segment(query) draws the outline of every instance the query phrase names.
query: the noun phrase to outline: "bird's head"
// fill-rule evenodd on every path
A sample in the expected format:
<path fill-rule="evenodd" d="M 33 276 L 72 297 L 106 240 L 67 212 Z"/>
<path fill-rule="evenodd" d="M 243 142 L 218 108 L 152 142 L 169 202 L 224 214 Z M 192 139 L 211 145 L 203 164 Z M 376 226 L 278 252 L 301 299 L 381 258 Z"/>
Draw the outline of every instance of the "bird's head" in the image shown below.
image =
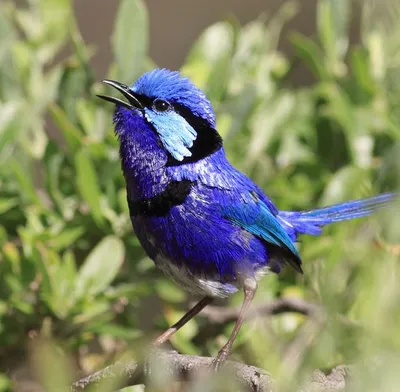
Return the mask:
<path fill-rule="evenodd" d="M 121 137 L 123 133 L 137 132 L 138 124 L 147 124 L 159 139 L 161 148 L 165 149 L 171 161 L 176 164 L 186 163 L 196 161 L 210 155 L 222 147 L 222 140 L 215 128 L 215 115 L 210 102 L 202 91 L 198 88 L 187 78 L 183 77 L 177 72 L 170 71 L 166 69 L 156 69 L 142 75 L 131 87 L 112 80 L 103 80 L 104 83 L 113 87 L 121 93 L 125 99 L 101 95 L 98 96 L 117 105 L 114 117 L 116 125 L 116 131 Z"/>

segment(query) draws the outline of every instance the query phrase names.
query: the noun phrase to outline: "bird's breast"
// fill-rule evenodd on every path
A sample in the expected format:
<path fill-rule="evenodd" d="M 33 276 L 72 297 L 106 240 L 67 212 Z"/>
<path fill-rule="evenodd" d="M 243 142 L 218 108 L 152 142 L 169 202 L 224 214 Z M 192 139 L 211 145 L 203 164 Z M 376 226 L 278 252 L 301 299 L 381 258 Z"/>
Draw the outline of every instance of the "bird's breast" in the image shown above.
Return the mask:
<path fill-rule="evenodd" d="M 226 201 L 227 195 L 216 190 L 195 182 L 188 181 L 184 183 L 176 184 L 161 195 L 148 200 L 142 201 L 140 205 L 131 206 L 131 216 L 134 228 L 138 238 L 146 252 L 161 270 L 191 292 L 204 295 L 223 296 L 235 291 L 240 284 L 240 276 L 244 274 L 253 274 L 260 268 L 266 266 L 267 259 L 265 246 L 258 238 L 234 225 L 221 214 L 221 207 Z"/>
<path fill-rule="evenodd" d="M 162 191 L 149 198 L 144 198 L 133 200 L 128 196 L 128 204 L 131 217 L 142 216 L 152 216 L 157 217 L 166 216 L 172 208 L 183 204 L 189 195 L 193 186 L 196 182 L 195 181 L 185 180 L 177 181 L 171 180 Z"/>

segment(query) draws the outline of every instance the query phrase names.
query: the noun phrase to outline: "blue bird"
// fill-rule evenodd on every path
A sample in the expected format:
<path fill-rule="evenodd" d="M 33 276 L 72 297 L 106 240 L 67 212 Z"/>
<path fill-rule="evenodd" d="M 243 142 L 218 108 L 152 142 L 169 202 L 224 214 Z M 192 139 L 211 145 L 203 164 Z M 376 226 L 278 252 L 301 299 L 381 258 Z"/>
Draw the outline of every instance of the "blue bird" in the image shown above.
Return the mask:
<path fill-rule="evenodd" d="M 305 211 L 280 211 L 255 183 L 232 166 L 226 158 L 222 140 L 216 129 L 216 118 L 210 102 L 202 91 L 179 73 L 164 69 L 157 69 L 143 74 L 131 87 L 109 79 L 102 81 L 121 93 L 125 99 L 102 95 L 98 96 L 117 105 L 114 114 L 115 131 L 120 143 L 120 156 L 127 189 L 127 199 L 133 228 L 146 253 L 164 273 L 189 292 L 204 297 L 199 303 L 155 341 L 156 345 L 163 343 L 183 325 L 217 297 L 225 297 L 243 289 L 244 299 L 240 313 L 231 336 L 214 361 L 215 368 L 227 358 L 243 321 L 245 312 L 254 297 L 259 279 L 269 271 L 279 273 L 283 264 L 288 264 L 302 274 L 302 261 L 295 244 L 299 234 L 320 235 L 322 226 L 339 221 L 368 216 L 375 210 L 388 204 L 395 197 L 390 192 L 362 200 L 350 201 L 328 207 Z"/>

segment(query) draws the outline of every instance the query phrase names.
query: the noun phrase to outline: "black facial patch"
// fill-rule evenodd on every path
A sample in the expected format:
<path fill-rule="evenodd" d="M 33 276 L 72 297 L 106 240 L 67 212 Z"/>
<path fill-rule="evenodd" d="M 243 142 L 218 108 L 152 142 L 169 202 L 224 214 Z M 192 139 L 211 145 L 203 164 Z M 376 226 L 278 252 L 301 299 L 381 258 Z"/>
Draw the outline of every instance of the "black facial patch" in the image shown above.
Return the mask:
<path fill-rule="evenodd" d="M 136 216 L 140 215 L 147 216 L 158 216 L 156 217 L 164 216 L 169 212 L 172 207 L 183 204 L 191 190 L 192 186 L 195 182 L 188 180 L 183 180 L 181 181 L 172 181 L 166 186 L 165 190 L 153 197 L 148 199 L 142 199 L 134 201 L 128 198 L 128 204 L 130 212 L 130 216 Z"/>
<path fill-rule="evenodd" d="M 193 114 L 187 107 L 178 104 L 174 104 L 175 111 L 183 117 L 197 132 L 197 138 L 194 140 L 193 145 L 190 149 L 192 156 L 186 157 L 181 161 L 176 160 L 172 156 L 168 156 L 167 166 L 175 166 L 198 161 L 206 157 L 219 150 L 223 144 L 222 138 L 215 129 L 211 127 L 207 121 Z"/>
<path fill-rule="evenodd" d="M 139 101 L 142 105 L 148 108 L 151 108 L 153 104 L 154 100 L 154 98 L 149 97 L 145 95 L 136 93 L 132 93 Z"/>
<path fill-rule="evenodd" d="M 220 149 L 223 145 L 223 141 L 221 137 L 215 129 L 211 127 L 207 120 L 201 118 L 195 115 L 185 106 L 171 101 L 173 109 L 188 122 L 197 133 L 197 138 L 194 140 L 193 145 L 190 149 L 192 154 L 190 157 L 186 157 L 181 161 L 176 160 L 172 155 L 168 153 L 167 166 L 177 166 L 193 162 L 196 162 L 212 154 Z M 142 104 L 144 106 L 148 108 L 152 108 L 155 99 L 141 94 L 133 94 Z"/>

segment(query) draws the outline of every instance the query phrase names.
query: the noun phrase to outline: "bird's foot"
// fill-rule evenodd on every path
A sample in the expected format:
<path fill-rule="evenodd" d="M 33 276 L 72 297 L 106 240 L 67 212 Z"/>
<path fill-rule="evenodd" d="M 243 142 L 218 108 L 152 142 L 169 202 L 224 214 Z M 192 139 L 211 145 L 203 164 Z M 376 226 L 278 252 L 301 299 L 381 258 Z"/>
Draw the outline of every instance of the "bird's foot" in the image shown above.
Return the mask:
<path fill-rule="evenodd" d="M 229 351 L 224 348 L 222 348 L 219 352 L 217 356 L 212 362 L 210 366 L 210 367 L 213 371 L 218 372 L 221 368 L 221 367 L 227 359 L 229 355 Z"/>

